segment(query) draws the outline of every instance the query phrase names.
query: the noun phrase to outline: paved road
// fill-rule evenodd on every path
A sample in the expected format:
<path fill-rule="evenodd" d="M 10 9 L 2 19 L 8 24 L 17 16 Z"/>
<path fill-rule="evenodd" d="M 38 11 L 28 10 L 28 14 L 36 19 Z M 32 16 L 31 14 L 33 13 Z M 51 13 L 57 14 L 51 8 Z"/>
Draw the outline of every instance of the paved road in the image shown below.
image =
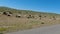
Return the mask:
<path fill-rule="evenodd" d="M 44 27 L 33 29 L 21 31 L 9 33 L 6 34 L 60 34 L 60 25 L 54 25 L 52 26 L 47 27 L 49 26 L 45 27 Z"/>

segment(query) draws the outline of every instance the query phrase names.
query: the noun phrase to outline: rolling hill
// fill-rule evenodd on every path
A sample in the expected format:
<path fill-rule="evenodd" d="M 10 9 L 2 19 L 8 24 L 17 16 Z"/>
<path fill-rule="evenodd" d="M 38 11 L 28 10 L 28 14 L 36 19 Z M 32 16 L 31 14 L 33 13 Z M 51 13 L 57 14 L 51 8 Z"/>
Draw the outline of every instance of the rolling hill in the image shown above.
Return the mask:
<path fill-rule="evenodd" d="M 7 7 L 0 7 L 0 32 L 10 32 L 14 31 L 23 30 L 29 29 L 36 28 L 44 26 L 47 26 L 56 24 L 60 24 L 60 14 L 51 13 L 39 12 L 28 10 L 20 10 Z M 3 13 L 5 12 L 9 14 L 7 14 Z M 8 13 L 11 12 L 13 14 Z"/>

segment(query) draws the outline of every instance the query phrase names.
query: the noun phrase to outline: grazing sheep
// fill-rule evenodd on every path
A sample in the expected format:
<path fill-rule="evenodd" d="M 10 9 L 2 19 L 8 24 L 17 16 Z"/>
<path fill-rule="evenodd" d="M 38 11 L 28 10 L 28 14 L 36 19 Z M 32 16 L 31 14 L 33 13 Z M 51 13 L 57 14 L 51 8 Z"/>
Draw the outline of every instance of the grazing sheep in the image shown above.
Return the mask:
<path fill-rule="evenodd" d="M 31 15 L 28 15 L 27 19 L 28 17 L 28 19 L 31 18 Z"/>
<path fill-rule="evenodd" d="M 30 15 L 29 14 L 27 18 L 29 19 L 30 18 L 34 18 L 34 16 Z"/>
<path fill-rule="evenodd" d="M 12 16 L 12 13 L 10 12 L 3 12 L 3 14 L 8 16 Z"/>
<path fill-rule="evenodd" d="M 14 14 L 11 12 L 9 12 L 9 14 Z"/>
<path fill-rule="evenodd" d="M 4 15 L 12 14 L 12 12 L 3 12 Z"/>
<path fill-rule="evenodd" d="M 39 16 L 40 20 L 42 16 L 40 14 Z"/>
<path fill-rule="evenodd" d="M 20 18 L 22 16 L 19 14 L 17 14 L 16 17 Z"/>
<path fill-rule="evenodd" d="M 8 14 L 7 16 L 12 16 L 12 14 Z"/>
<path fill-rule="evenodd" d="M 3 12 L 4 16 L 5 15 L 9 14 L 7 12 Z"/>

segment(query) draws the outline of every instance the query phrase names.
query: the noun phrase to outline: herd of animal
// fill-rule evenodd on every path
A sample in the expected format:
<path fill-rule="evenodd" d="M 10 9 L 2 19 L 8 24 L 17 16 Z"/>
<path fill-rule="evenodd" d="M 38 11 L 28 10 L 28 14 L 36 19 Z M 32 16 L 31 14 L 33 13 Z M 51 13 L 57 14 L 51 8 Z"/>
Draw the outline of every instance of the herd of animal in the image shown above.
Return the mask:
<path fill-rule="evenodd" d="M 3 15 L 9 16 L 13 16 L 13 13 L 9 11 L 5 11 L 7 12 L 2 12 Z M 26 18 L 29 18 L 27 19 L 31 18 L 35 18 L 35 15 L 28 14 L 30 15 L 26 15 Z M 23 16 L 20 14 L 16 14 L 15 17 L 20 18 Z M 42 17 L 42 15 L 38 15 L 39 19 L 43 18 Z M 56 19 L 55 16 L 51 17 L 55 20 Z M 43 17 L 48 17 L 46 16 L 45 16 Z M 1 14 L 1 13 L 0 12 L 0 14 Z"/>

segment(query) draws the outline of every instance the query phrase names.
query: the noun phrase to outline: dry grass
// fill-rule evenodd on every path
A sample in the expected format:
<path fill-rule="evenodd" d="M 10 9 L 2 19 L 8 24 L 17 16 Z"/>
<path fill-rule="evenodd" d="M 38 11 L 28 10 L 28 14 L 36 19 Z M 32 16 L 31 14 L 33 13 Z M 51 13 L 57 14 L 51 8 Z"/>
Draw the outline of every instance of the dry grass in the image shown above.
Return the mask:
<path fill-rule="evenodd" d="M 2 12 L 7 11 L 9 11 L 13 13 L 13 16 L 9 16 L 3 15 L 0 14 L 0 32 L 10 32 L 14 31 L 23 30 L 35 28 L 46 26 L 57 24 L 60 24 L 60 15 L 52 13 L 44 13 L 42 12 L 38 13 L 40 12 L 35 12 L 27 10 L 18 10 L 10 8 L 4 7 L 0 7 L 0 11 Z M 16 14 L 18 14 L 18 13 L 22 15 L 22 17 L 20 18 L 16 18 Z M 36 17 L 34 18 L 28 18 L 30 19 L 26 18 L 28 15 L 32 15 Z M 56 20 L 54 19 L 53 18 L 54 15 L 56 18 Z M 39 18 L 39 15 L 41 15 L 41 18 Z M 26 17 L 26 15 L 27 15 L 27 16 Z"/>
<path fill-rule="evenodd" d="M 58 16 L 56 19 L 56 20 L 51 19 L 48 17 L 44 17 L 46 18 L 42 17 L 42 19 L 38 19 L 37 17 L 37 19 L 31 18 L 30 19 L 24 18 L 17 18 L 13 16 L 9 16 L 11 17 L 5 15 L 1 15 L 0 18 L 0 26 L 4 28 L 0 28 L 0 31 L 4 31 L 8 32 L 15 31 L 28 29 L 40 27 L 49 25 L 58 24 L 60 23 L 60 20 Z M 3 27 L 4 26 L 6 27 Z M 8 27 L 7 28 L 7 26 L 8 26 Z"/>

